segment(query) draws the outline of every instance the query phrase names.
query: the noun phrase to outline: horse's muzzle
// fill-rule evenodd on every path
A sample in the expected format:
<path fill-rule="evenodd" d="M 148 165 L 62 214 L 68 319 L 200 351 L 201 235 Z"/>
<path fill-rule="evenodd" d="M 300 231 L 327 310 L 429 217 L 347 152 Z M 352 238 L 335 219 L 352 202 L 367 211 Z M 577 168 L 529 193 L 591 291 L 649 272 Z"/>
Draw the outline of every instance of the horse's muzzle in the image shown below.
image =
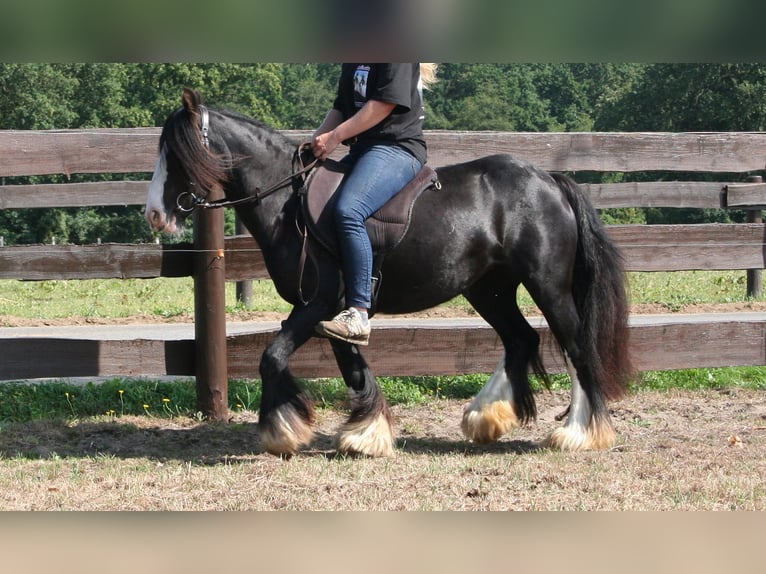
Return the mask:
<path fill-rule="evenodd" d="M 156 209 L 152 209 L 146 212 L 146 219 L 152 231 L 170 234 L 175 233 L 178 229 L 176 218 L 171 215 L 167 216 L 163 211 Z"/>

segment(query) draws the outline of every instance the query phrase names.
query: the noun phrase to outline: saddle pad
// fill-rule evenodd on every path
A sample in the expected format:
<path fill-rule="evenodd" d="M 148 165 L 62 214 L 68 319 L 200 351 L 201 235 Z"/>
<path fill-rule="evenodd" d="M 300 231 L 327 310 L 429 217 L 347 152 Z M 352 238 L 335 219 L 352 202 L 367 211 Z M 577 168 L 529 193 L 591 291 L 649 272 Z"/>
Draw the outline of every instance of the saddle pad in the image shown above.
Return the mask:
<path fill-rule="evenodd" d="M 413 179 L 384 206 L 370 217 L 365 223 L 374 253 L 384 253 L 391 250 L 399 244 L 407 231 L 414 202 L 425 189 L 438 183 L 436 172 L 426 164 Z M 337 253 L 337 244 L 332 212 L 337 190 L 345 174 L 346 166 L 334 160 L 325 160 L 321 165 L 314 169 L 307 180 L 305 188 L 304 215 L 309 229 L 322 245 L 333 253 Z"/>

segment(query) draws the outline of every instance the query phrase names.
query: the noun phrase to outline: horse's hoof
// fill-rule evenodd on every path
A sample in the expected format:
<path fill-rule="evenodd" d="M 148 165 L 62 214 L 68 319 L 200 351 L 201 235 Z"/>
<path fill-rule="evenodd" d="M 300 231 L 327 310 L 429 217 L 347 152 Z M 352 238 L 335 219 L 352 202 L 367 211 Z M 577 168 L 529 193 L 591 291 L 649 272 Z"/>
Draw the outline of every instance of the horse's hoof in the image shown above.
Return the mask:
<path fill-rule="evenodd" d="M 278 456 L 291 456 L 299 451 L 299 449 L 310 444 L 313 439 L 314 433 L 310 425 L 304 421 L 291 405 L 285 405 L 271 412 L 266 420 L 259 421 L 259 433 L 262 444 L 266 452 Z"/>
<path fill-rule="evenodd" d="M 339 453 L 372 457 L 388 457 L 393 455 L 395 451 L 395 443 L 394 434 L 389 419 L 383 413 L 379 413 L 372 421 L 365 420 L 346 423 L 338 434 L 336 440 L 336 447 Z"/>
<path fill-rule="evenodd" d="M 588 450 L 605 450 L 614 446 L 616 442 L 616 434 L 610 421 L 606 419 L 597 424 L 594 418 L 586 429 L 578 424 L 565 425 L 554 430 L 543 442 L 541 446 L 558 450 L 572 452 Z"/>
<path fill-rule="evenodd" d="M 480 444 L 488 444 L 497 440 L 504 435 L 511 432 L 520 426 L 519 420 L 510 401 L 500 400 L 482 405 L 477 409 L 470 405 L 464 410 L 461 426 L 464 435 L 468 440 Z"/>

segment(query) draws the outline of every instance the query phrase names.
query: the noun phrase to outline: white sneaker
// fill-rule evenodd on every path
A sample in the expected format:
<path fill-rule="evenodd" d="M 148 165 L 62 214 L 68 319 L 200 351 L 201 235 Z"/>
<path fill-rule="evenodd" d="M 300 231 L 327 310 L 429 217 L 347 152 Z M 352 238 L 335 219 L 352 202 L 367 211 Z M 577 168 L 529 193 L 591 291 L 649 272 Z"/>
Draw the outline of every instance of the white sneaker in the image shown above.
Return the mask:
<path fill-rule="evenodd" d="M 364 321 L 359 311 L 354 308 L 350 308 L 340 313 L 330 321 L 323 321 L 318 324 L 315 329 L 320 334 L 360 345 L 367 345 L 369 341 L 369 337 L 371 330 L 369 321 Z"/>

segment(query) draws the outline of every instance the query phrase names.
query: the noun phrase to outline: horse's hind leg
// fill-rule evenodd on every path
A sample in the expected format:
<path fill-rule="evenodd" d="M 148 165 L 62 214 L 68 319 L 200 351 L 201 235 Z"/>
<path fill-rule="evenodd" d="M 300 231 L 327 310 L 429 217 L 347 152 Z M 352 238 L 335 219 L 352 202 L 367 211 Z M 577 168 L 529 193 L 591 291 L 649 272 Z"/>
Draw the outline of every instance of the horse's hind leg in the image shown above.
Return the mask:
<path fill-rule="evenodd" d="M 529 364 L 540 370 L 538 357 L 539 337 L 523 316 L 516 303 L 516 284 L 502 289 L 503 297 L 499 297 L 497 288 L 482 288 L 482 284 L 476 284 L 464 295 L 487 322 L 496 330 L 502 341 L 505 349 L 504 355 L 491 377 L 469 405 L 464 410 L 461 427 L 466 438 L 480 444 L 493 442 L 536 416 L 536 407 L 528 375 Z"/>
<path fill-rule="evenodd" d="M 388 404 L 357 346 L 337 340 L 330 340 L 333 351 L 345 382 L 349 388 L 351 403 L 351 414 L 336 436 L 336 447 L 339 452 L 349 454 L 376 457 L 391 456 L 394 452 L 395 442 L 390 411 Z"/>
<path fill-rule="evenodd" d="M 566 451 L 597 450 L 609 448 L 615 444 L 616 437 L 606 404 L 606 400 L 599 388 L 593 367 L 586 358 L 587 354 L 580 341 L 581 336 L 580 321 L 573 302 L 565 297 L 548 297 L 544 295 L 539 298 L 539 304 L 555 337 L 564 351 L 564 356 L 571 383 L 571 401 L 564 425 L 554 430 L 543 443 L 544 446 Z M 593 356 L 590 361 L 595 361 L 599 357 Z"/>
<path fill-rule="evenodd" d="M 566 353 L 565 358 L 567 369 L 571 382 L 571 403 L 566 415 L 566 420 L 563 426 L 555 429 L 543 442 L 543 446 L 567 451 L 590 450 L 601 450 L 611 448 L 616 441 L 616 434 L 603 399 L 598 395 L 590 399 L 581 382 L 578 370 Z M 580 368 L 579 372 L 585 372 L 586 368 Z"/>

